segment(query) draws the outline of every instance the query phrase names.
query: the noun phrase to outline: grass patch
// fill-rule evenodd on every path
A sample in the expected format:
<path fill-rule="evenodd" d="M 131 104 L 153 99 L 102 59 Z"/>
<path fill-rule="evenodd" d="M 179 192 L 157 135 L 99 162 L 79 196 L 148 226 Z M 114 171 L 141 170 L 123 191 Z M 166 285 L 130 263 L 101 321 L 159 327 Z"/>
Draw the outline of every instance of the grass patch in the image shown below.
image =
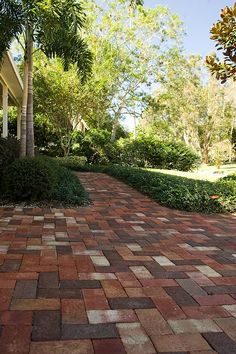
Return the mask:
<path fill-rule="evenodd" d="M 79 165 L 74 167 L 75 170 L 97 172 L 104 172 L 124 182 L 163 205 L 171 208 L 193 212 L 210 213 L 217 213 L 236 212 L 236 181 L 232 178 L 221 179 L 213 182 L 202 180 L 198 180 L 151 171 L 137 168 L 117 166 L 111 166 Z"/>
<path fill-rule="evenodd" d="M 228 164 L 221 166 L 220 170 L 219 168 L 218 170 L 215 166 L 207 166 L 203 165 L 193 171 L 187 172 L 180 171 L 176 170 L 154 169 L 147 169 L 148 171 L 155 172 L 163 173 L 177 176 L 186 177 L 186 178 L 202 180 L 215 181 L 230 174 L 235 173 L 236 173 L 236 164 Z"/>

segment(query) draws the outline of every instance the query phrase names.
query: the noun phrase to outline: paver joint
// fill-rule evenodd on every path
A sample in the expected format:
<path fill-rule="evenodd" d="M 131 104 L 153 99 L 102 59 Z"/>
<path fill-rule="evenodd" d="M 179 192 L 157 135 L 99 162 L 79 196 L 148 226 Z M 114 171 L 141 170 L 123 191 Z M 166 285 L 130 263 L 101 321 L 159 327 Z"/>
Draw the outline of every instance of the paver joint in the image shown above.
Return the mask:
<path fill-rule="evenodd" d="M 172 210 L 163 207 L 124 184 L 104 174 L 80 173 L 79 177 L 90 195 L 92 202 L 90 206 L 74 209 L 0 208 L 0 354 L 146 354 L 150 353 L 227 354 L 236 354 L 236 215 L 203 215 Z"/>

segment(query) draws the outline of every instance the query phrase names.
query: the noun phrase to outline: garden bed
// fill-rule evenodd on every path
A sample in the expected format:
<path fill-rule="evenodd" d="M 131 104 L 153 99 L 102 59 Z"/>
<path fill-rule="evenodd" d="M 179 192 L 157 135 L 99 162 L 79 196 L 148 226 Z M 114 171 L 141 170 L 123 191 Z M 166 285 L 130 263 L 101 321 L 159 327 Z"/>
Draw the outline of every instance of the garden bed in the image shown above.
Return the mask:
<path fill-rule="evenodd" d="M 191 179 L 153 171 L 148 171 L 140 168 L 124 167 L 115 165 L 109 166 L 83 165 L 77 164 L 75 162 L 69 166 L 74 170 L 79 171 L 104 172 L 126 183 L 146 195 L 150 197 L 162 205 L 172 208 L 194 212 L 209 213 L 232 213 L 236 212 L 236 180 L 232 178 L 220 179 L 214 182 L 208 181 Z M 61 158 L 61 162 L 65 167 L 65 162 L 64 164 Z"/>
<path fill-rule="evenodd" d="M 1 182 L 0 206 L 39 207 L 57 207 L 61 208 L 66 207 L 75 207 L 89 204 L 89 198 L 87 193 L 84 189 L 77 176 L 70 170 L 61 166 L 53 159 L 45 157 L 38 157 L 34 158 L 29 158 L 17 159 L 7 167 L 3 174 Z"/>

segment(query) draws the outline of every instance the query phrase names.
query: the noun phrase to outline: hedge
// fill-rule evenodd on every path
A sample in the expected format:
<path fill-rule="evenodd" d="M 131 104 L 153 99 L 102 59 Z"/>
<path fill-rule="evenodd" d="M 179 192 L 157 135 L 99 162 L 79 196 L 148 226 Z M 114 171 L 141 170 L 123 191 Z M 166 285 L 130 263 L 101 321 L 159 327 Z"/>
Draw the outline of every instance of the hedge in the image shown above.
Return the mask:
<path fill-rule="evenodd" d="M 1 179 L 4 172 L 7 167 L 19 157 L 20 151 L 20 145 L 19 140 L 13 137 L 10 137 L 6 138 L 0 138 L 0 182 L 1 184 Z"/>
<path fill-rule="evenodd" d="M 236 212 L 236 181 L 221 179 L 218 181 L 214 182 L 190 179 L 183 177 L 166 174 L 152 171 L 148 171 L 140 168 L 127 167 L 112 165 L 114 166 L 77 165 L 75 169 L 81 171 L 101 172 L 106 173 L 120 180 L 133 187 L 144 194 L 150 197 L 162 205 L 172 208 L 193 212 L 210 213 L 215 213 Z"/>
<path fill-rule="evenodd" d="M 88 197 L 77 176 L 71 171 L 63 167 L 52 158 L 40 157 L 30 158 L 26 157 L 26 158 L 17 159 L 5 169 L 2 180 L 1 190 L 3 199 L 8 201 L 17 202 L 35 202 L 42 201 L 51 204 L 60 202 L 64 205 L 81 205 L 88 202 Z"/>
<path fill-rule="evenodd" d="M 120 150 L 120 154 L 119 161 L 112 160 L 113 162 L 118 163 L 122 165 L 128 165 L 134 167 L 143 167 L 167 169 L 173 169 L 183 171 L 188 171 L 193 169 L 197 167 L 200 162 L 200 158 L 192 149 L 181 142 L 166 141 L 162 141 L 152 138 L 144 136 L 140 136 L 137 140 L 133 141 L 126 139 L 120 141 L 120 145 L 118 145 L 118 150 Z"/>

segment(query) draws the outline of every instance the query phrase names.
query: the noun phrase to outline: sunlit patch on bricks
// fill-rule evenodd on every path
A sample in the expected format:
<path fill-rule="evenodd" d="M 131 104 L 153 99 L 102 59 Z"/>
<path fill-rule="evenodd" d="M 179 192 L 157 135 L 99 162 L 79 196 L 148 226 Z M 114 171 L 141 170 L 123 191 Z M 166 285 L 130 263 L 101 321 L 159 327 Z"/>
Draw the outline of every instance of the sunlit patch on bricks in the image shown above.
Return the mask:
<path fill-rule="evenodd" d="M 0 208 L 0 353 L 48 354 L 54 352 L 58 354 L 127 354 L 162 353 L 231 354 L 236 353 L 236 247 L 235 239 L 236 217 L 228 215 L 202 215 L 166 209 L 122 183 L 104 174 L 81 173 L 80 178 L 90 194 L 93 203 L 89 206 L 76 209 Z"/>

